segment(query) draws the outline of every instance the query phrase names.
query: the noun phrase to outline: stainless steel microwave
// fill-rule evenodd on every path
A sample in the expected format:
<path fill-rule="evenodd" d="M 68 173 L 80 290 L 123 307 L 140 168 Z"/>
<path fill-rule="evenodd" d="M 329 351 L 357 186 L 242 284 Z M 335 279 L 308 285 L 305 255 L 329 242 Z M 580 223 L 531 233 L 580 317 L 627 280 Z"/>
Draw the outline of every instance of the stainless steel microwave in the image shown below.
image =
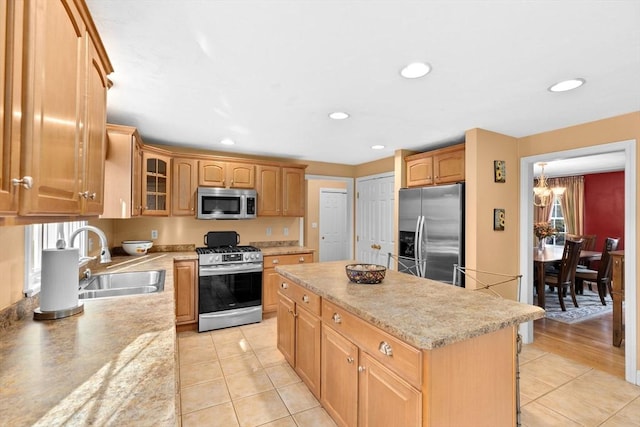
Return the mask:
<path fill-rule="evenodd" d="M 257 207 L 257 195 L 256 190 L 244 189 L 233 189 L 206 187 L 199 187 L 197 191 L 197 219 L 255 219 Z"/>

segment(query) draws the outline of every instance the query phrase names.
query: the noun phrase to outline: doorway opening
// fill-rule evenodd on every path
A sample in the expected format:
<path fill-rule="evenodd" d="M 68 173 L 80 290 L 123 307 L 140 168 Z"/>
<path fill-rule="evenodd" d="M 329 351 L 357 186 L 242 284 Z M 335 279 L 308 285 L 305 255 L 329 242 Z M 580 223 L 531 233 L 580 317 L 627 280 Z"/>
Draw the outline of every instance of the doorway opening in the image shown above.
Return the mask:
<path fill-rule="evenodd" d="M 636 140 L 629 140 L 559 152 L 548 153 L 522 158 L 520 162 L 520 257 L 521 263 L 520 270 L 523 274 L 523 285 L 521 289 L 520 301 L 533 304 L 533 261 L 531 249 L 534 245 L 533 233 L 531 231 L 533 223 L 533 167 L 535 163 L 620 151 L 625 153 L 624 175 L 625 193 L 625 213 L 624 239 L 625 245 L 625 298 L 627 302 L 624 316 L 627 329 L 625 336 L 625 380 L 634 384 L 640 384 L 640 374 L 636 369 L 637 353 L 636 330 L 637 321 L 636 304 L 637 299 L 636 276 L 636 206 L 633 202 L 636 198 Z M 525 343 L 533 342 L 533 321 L 521 325 L 520 330 Z"/>

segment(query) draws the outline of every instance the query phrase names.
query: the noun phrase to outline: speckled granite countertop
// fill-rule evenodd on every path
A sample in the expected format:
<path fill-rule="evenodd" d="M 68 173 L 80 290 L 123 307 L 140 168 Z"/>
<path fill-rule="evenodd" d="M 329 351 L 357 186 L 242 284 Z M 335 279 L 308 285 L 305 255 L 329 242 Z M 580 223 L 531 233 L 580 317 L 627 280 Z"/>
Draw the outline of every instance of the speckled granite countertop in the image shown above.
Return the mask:
<path fill-rule="evenodd" d="M 173 259 L 197 259 L 195 252 L 174 252 L 170 253 L 153 253 L 139 258 L 127 257 L 115 257 L 109 272 L 166 269 L 165 289 L 161 293 L 84 301 L 84 312 L 78 315 L 53 321 L 35 321 L 30 318 L 15 323 L 0 332 L 0 424 L 14 426 L 97 425 L 175 426 L 179 423 L 176 414 L 177 397 L 175 310 L 174 306 Z"/>
<path fill-rule="evenodd" d="M 309 253 L 313 253 L 315 250 L 301 246 L 276 246 L 274 247 L 262 247 L 261 249 L 263 256 L 283 255 L 292 254 Z"/>
<path fill-rule="evenodd" d="M 326 299 L 341 306 L 376 326 L 420 349 L 429 350 L 492 332 L 510 326 L 543 317 L 545 311 L 538 307 L 504 299 L 480 292 L 460 288 L 394 271 L 387 271 L 383 283 L 372 285 L 351 283 L 346 276 L 345 265 L 356 261 L 336 261 L 320 263 L 280 266 L 276 267 L 277 272 Z"/>

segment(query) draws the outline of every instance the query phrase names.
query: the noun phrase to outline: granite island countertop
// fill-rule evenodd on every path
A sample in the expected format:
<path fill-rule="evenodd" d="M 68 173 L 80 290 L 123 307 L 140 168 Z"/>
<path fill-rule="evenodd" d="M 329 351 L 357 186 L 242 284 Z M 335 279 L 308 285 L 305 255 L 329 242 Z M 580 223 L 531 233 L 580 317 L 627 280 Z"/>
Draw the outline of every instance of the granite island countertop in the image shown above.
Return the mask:
<path fill-rule="evenodd" d="M 356 284 L 349 281 L 345 272 L 345 265 L 358 262 L 354 261 L 336 261 L 320 263 L 278 266 L 276 272 L 309 290 L 357 315 L 366 321 L 420 349 L 431 350 L 522 323 L 544 317 L 544 310 L 539 307 L 501 298 L 481 292 L 457 287 L 439 282 L 389 270 L 381 284 Z"/>
<path fill-rule="evenodd" d="M 176 413 L 177 398 L 176 345 L 173 269 L 174 259 L 197 259 L 196 252 L 174 252 L 170 253 L 153 253 L 140 257 L 115 257 L 112 264 L 104 270 L 111 272 L 162 269 L 166 270 L 164 291 L 159 293 L 102 299 L 84 300 L 84 313 L 62 319 L 46 321 L 34 321 L 31 317 L 14 323 L 0 331 L 0 410 L 3 424 L 14 426 L 99 425 L 174 426 L 178 424 Z"/>

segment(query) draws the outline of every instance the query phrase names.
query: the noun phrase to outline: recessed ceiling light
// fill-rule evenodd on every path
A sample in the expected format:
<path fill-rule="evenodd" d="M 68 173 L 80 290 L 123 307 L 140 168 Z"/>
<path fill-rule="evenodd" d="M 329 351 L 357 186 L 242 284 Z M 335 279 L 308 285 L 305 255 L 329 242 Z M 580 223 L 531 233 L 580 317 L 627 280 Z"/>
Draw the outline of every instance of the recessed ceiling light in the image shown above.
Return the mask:
<path fill-rule="evenodd" d="M 383 145 L 375 145 L 371 146 L 371 149 L 376 150 L 381 150 L 385 148 L 385 146 Z"/>
<path fill-rule="evenodd" d="M 229 138 L 225 138 L 221 140 L 220 143 L 224 145 L 234 145 L 235 143 L 236 142 Z"/>
<path fill-rule="evenodd" d="M 419 78 L 424 76 L 431 71 L 431 66 L 426 63 L 416 62 L 408 65 L 403 68 L 400 73 L 404 78 L 411 79 Z"/>
<path fill-rule="evenodd" d="M 350 116 L 349 114 L 344 112 L 338 111 L 328 114 L 331 119 L 338 120 L 343 120 L 349 118 Z"/>
<path fill-rule="evenodd" d="M 572 90 L 577 88 L 586 83 L 585 79 L 579 78 L 574 78 L 576 79 L 571 79 L 559 82 L 549 87 L 548 90 L 552 92 L 562 92 Z"/>

